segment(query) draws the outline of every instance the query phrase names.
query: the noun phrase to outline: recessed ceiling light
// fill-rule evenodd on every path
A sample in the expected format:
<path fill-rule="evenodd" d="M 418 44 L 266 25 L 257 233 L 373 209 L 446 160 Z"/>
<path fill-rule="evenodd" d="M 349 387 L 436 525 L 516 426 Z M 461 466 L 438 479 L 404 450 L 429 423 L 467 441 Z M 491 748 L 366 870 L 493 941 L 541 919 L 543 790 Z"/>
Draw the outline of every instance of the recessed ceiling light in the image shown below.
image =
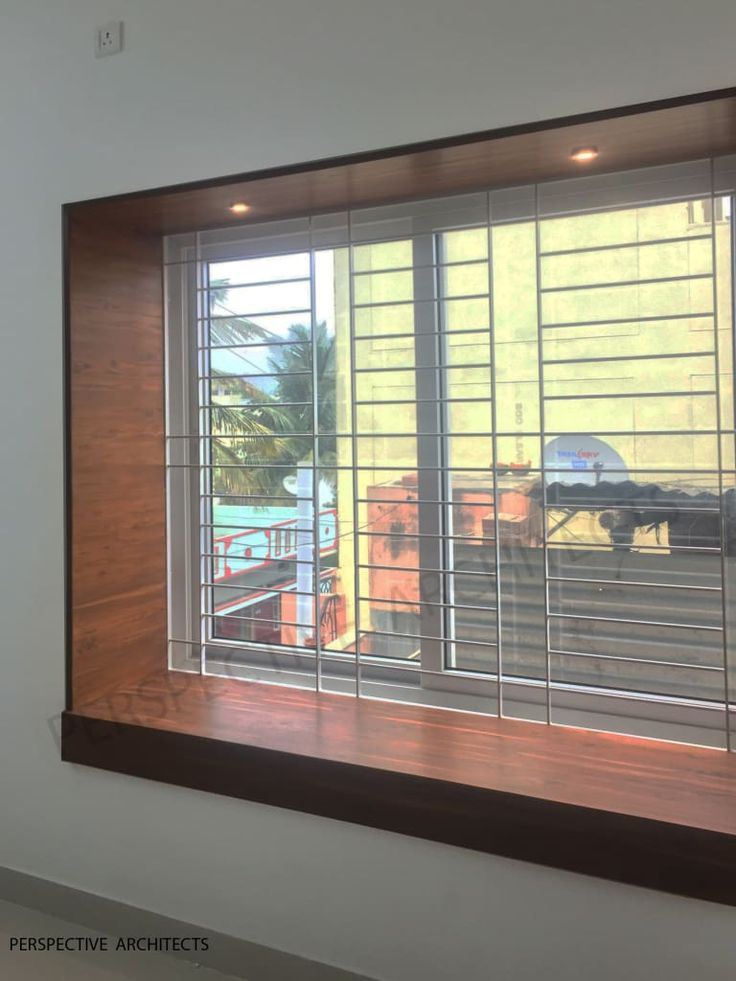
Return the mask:
<path fill-rule="evenodd" d="M 593 146 L 586 146 L 572 149 L 570 156 L 572 160 L 583 163 L 596 159 L 599 153 L 597 147 Z"/>
<path fill-rule="evenodd" d="M 250 209 L 249 205 L 243 202 L 235 202 L 230 206 L 229 210 L 234 214 L 239 215 L 247 213 Z"/>

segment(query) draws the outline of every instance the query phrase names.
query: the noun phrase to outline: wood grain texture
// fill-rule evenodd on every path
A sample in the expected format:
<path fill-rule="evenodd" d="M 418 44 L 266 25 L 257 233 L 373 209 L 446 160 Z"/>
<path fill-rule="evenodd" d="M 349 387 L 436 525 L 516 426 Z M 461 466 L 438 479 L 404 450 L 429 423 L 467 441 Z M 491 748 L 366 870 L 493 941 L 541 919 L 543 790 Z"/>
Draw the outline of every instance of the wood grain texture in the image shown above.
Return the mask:
<path fill-rule="evenodd" d="M 163 313 L 160 239 L 81 222 L 72 217 L 68 225 L 68 279 L 67 284 L 69 467 L 70 631 L 73 701 L 85 700 L 165 665 L 165 483 L 163 421 Z"/>
<path fill-rule="evenodd" d="M 154 234 L 168 234 L 369 205 L 401 200 L 694 159 L 736 151 L 736 89 L 525 125 L 293 166 L 75 204 L 78 212 L 110 226 L 131 227 Z M 569 158 L 572 148 L 586 145 L 597 145 L 600 157 L 583 168 Z M 246 217 L 234 217 L 228 209 L 234 201 L 246 201 L 251 207 Z"/>
<path fill-rule="evenodd" d="M 66 716 L 62 750 L 65 760 L 348 821 L 556 867 L 736 905 L 736 758 L 721 752 L 633 738 L 439 710 L 192 675 L 149 676 L 144 685 L 129 687 Z"/>

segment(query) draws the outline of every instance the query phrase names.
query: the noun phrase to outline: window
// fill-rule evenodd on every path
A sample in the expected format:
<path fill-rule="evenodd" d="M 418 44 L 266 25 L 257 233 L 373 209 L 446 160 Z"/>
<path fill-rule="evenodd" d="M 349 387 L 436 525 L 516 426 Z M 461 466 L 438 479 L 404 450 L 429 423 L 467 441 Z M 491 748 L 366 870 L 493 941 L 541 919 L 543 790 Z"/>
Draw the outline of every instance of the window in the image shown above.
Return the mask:
<path fill-rule="evenodd" d="M 712 198 L 707 198 L 700 201 L 689 201 L 688 206 L 688 221 L 692 224 L 699 223 L 708 225 L 713 221 L 730 221 L 731 213 L 731 198 L 726 196 L 720 196 Z"/>
<path fill-rule="evenodd" d="M 711 160 L 269 223 L 170 238 L 167 244 L 168 355 L 169 652 L 173 668 L 337 692 L 725 746 L 733 625 L 736 462 L 734 457 L 732 188 L 718 183 Z"/>

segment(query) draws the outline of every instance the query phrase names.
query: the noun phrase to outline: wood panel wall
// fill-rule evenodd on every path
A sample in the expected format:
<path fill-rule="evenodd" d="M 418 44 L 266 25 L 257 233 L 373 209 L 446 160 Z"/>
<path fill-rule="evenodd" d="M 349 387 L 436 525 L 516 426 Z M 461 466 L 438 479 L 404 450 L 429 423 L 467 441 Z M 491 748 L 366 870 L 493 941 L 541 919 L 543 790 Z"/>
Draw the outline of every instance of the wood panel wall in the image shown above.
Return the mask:
<path fill-rule="evenodd" d="M 70 530 L 69 627 L 72 659 L 70 704 L 76 708 L 138 678 L 166 668 L 166 603 L 163 303 L 160 238 L 69 218 L 67 222 L 67 363 L 68 483 Z"/>

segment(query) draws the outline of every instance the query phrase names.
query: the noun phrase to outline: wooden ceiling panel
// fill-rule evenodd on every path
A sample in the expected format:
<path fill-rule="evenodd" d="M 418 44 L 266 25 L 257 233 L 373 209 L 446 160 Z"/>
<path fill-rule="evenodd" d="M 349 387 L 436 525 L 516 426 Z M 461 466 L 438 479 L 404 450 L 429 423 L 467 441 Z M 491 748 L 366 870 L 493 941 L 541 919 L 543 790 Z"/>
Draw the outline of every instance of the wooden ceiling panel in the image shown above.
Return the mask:
<path fill-rule="evenodd" d="M 274 219 L 406 199 L 610 171 L 736 152 L 736 89 L 557 120 L 363 154 L 78 203 L 68 206 L 75 218 L 158 235 Z M 596 160 L 583 166 L 569 159 L 573 147 L 593 144 L 600 152 Z M 246 216 L 236 217 L 229 210 L 231 203 L 242 200 L 251 206 Z"/>

